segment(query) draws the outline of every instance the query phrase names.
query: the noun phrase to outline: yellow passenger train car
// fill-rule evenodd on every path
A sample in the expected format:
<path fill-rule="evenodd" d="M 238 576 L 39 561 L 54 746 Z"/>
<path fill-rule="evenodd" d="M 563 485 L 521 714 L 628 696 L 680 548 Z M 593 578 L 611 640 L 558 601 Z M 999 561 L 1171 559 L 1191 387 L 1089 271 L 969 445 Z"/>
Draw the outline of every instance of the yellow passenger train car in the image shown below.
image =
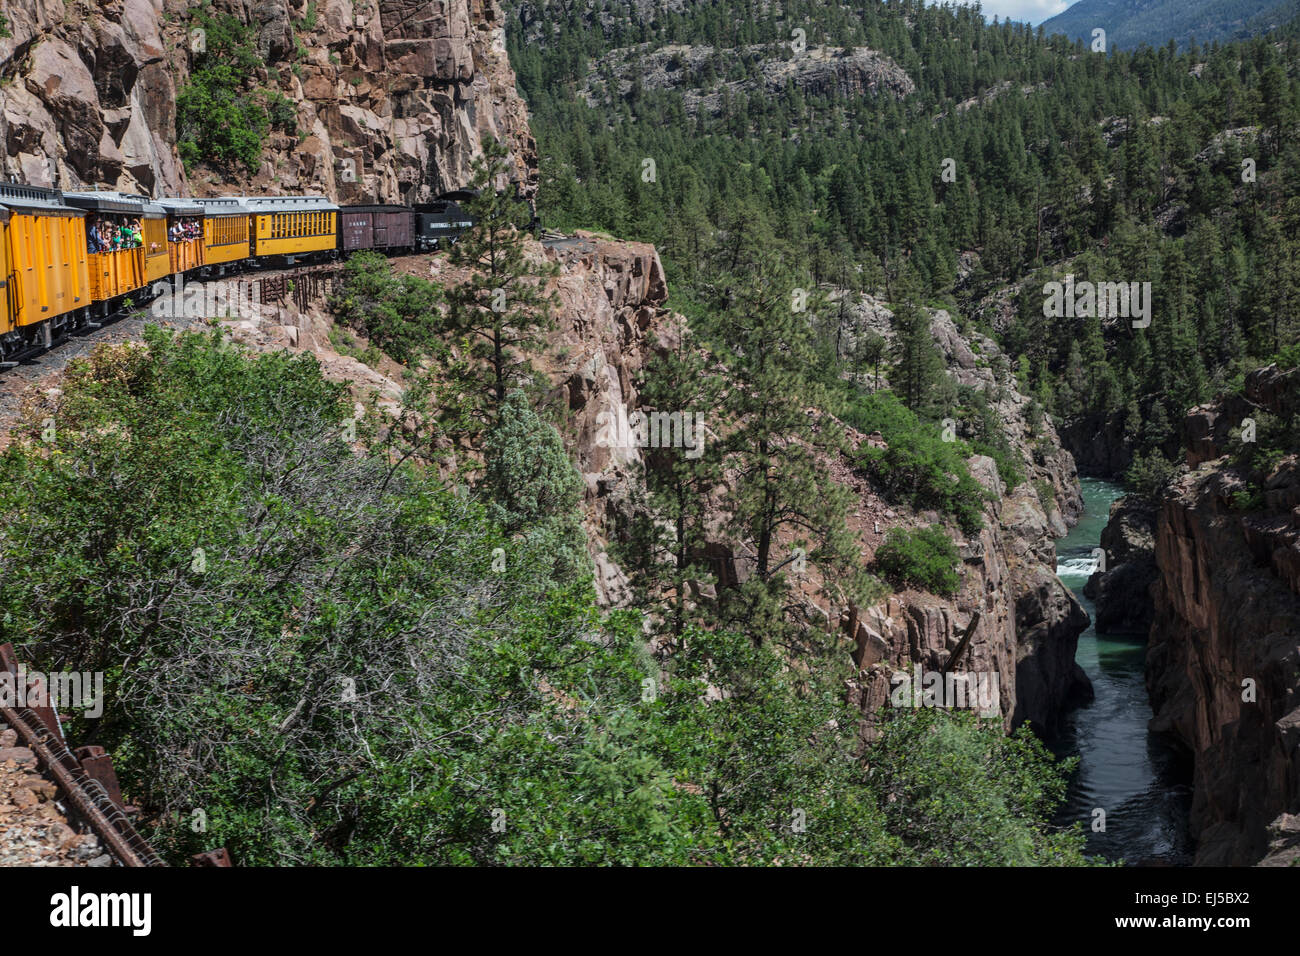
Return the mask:
<path fill-rule="evenodd" d="M 301 260 L 337 256 L 337 221 L 339 207 L 322 196 L 294 196 L 290 197 L 225 197 L 237 200 L 248 208 L 253 257 L 282 257 L 289 264 Z"/>
<path fill-rule="evenodd" d="M 203 233 L 204 225 L 204 210 L 195 200 L 187 199 L 163 198 L 156 201 L 166 212 L 166 233 L 170 270 L 174 274 L 187 274 L 202 268 L 206 261 Z"/>
<path fill-rule="evenodd" d="M 143 242 L 146 284 L 151 285 L 166 278 L 170 271 L 170 258 L 167 239 L 167 223 L 160 207 L 151 204 L 146 207 L 149 211 L 143 220 Z"/>
<path fill-rule="evenodd" d="M 193 199 L 202 208 L 205 219 L 203 236 L 206 273 L 223 274 L 234 264 L 250 258 L 250 209 L 239 200 L 234 198 Z"/>
<path fill-rule="evenodd" d="M 62 196 L 67 205 L 85 210 L 85 248 L 89 271 L 91 300 L 105 316 L 116 306 L 118 300 L 131 296 L 149 285 L 151 269 L 159 279 L 164 273 L 160 249 L 146 250 L 145 224 L 149 219 L 160 220 L 166 216 L 161 207 L 144 197 L 108 191 L 66 192 Z M 157 225 L 150 229 L 156 237 Z"/>
<path fill-rule="evenodd" d="M 3 284 L 3 321 L 0 325 L 0 357 L 6 357 L 37 345 L 49 346 L 54 336 L 83 321 L 91 301 L 85 238 L 85 211 L 66 205 L 59 191 L 10 183 L 0 183 L 0 206 L 4 207 L 3 251 L 0 255 L 0 280 Z"/>
<path fill-rule="evenodd" d="M 0 206 L 0 342 L 16 330 L 15 308 L 10 304 L 10 297 L 16 284 L 13 278 L 10 257 L 8 232 L 11 215 L 7 207 Z"/>

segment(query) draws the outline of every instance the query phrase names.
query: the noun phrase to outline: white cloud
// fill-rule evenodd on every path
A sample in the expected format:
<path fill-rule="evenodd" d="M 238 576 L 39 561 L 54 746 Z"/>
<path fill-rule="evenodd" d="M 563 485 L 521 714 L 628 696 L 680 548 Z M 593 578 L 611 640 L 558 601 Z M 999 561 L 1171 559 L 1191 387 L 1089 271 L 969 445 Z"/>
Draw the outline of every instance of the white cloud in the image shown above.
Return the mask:
<path fill-rule="evenodd" d="M 1063 11 L 1073 4 L 1074 0 L 983 0 L 981 7 L 986 19 L 991 20 L 995 15 L 1003 20 L 1010 19 L 1034 24 L 1038 24 Z"/>

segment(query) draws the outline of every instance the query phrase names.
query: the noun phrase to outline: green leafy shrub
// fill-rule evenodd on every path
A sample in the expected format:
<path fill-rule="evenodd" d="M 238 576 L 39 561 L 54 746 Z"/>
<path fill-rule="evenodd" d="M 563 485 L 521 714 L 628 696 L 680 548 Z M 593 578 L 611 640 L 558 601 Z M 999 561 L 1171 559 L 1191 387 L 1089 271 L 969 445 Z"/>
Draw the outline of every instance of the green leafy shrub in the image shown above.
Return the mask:
<path fill-rule="evenodd" d="M 941 595 L 953 595 L 960 585 L 960 577 L 955 569 L 960 559 L 957 549 L 941 525 L 912 531 L 902 528 L 891 528 L 886 536 L 886 541 L 876 550 L 875 561 L 882 574 L 900 585 L 917 587 Z"/>
<path fill-rule="evenodd" d="M 238 164 L 252 172 L 259 167 L 264 139 L 272 128 L 293 129 L 297 117 L 291 101 L 278 91 L 262 88 L 252 79 L 265 66 L 255 50 L 255 29 L 227 12 L 216 16 L 207 2 L 193 13 L 191 25 L 204 31 L 204 50 L 197 54 L 189 81 L 177 95 L 177 149 L 187 169 L 203 162 L 224 168 Z"/>
<path fill-rule="evenodd" d="M 881 392 L 859 397 L 845 412 L 845 419 L 856 428 L 865 432 L 880 431 L 889 448 L 882 449 L 863 444 L 858 450 L 858 465 L 880 482 L 887 496 L 918 509 L 932 508 L 953 517 L 966 535 L 974 533 L 983 525 L 982 507 L 989 494 L 971 475 L 965 461 L 969 448 L 961 441 L 945 442 L 939 429 L 923 422 L 891 394 Z"/>
<path fill-rule="evenodd" d="M 879 792 L 907 796 L 881 804 L 889 832 L 903 842 L 903 855 L 913 866 L 986 865 L 1002 866 L 1078 864 L 1083 840 L 1077 833 L 1053 831 L 1040 825 L 1065 795 L 1065 783 L 1078 758 L 1056 765 L 1046 748 L 1025 725 L 1008 737 L 994 721 L 983 720 L 972 712 L 919 708 L 884 722 L 880 738 L 872 751 L 870 779 Z"/>
<path fill-rule="evenodd" d="M 1125 482 L 1134 492 L 1150 500 L 1157 500 L 1165 487 L 1177 471 L 1176 466 L 1167 459 L 1158 451 L 1152 451 L 1148 455 L 1137 455 L 1125 473 Z"/>
<path fill-rule="evenodd" d="M 0 459 L 0 619 L 26 658 L 54 667 L 105 672 L 106 709 L 92 736 L 112 749 L 126 794 L 145 810 L 147 836 L 173 863 L 211 845 L 226 845 L 241 865 L 825 864 L 1083 862 L 1078 833 L 1051 835 L 1044 811 L 1062 785 L 1058 767 L 989 731 L 923 713 L 895 715 L 884 740 L 862 753 L 857 711 L 842 691 L 852 663 L 838 646 L 803 667 L 745 635 L 688 625 L 674 654 L 652 659 L 636 612 L 599 613 L 590 585 L 556 566 L 556 536 L 534 533 L 539 526 L 576 528 L 579 486 L 556 435 L 514 394 L 508 396 L 477 498 L 455 492 L 432 471 L 395 465 L 387 438 L 364 431 L 345 437 L 352 404 L 344 386 L 326 382 L 311 356 L 249 355 L 216 334 L 170 333 L 149 326 L 145 346 L 102 347 L 70 365 L 59 397 L 44 397 Z M 208 832 L 193 834 L 186 815 L 193 806 L 207 810 Z M 90 732 L 78 715 L 72 735 Z"/>
<path fill-rule="evenodd" d="M 1055 488 L 1048 479 L 1038 479 L 1033 482 L 1034 490 L 1045 515 L 1049 517 L 1055 512 L 1056 508 Z"/>
<path fill-rule="evenodd" d="M 390 261 L 383 255 L 372 251 L 362 251 L 351 256 L 344 265 L 342 288 L 331 299 L 330 304 L 338 320 L 368 337 L 373 344 L 401 363 L 410 364 L 440 350 L 442 322 L 439 310 L 440 289 L 428 280 L 407 274 L 394 275 Z"/>

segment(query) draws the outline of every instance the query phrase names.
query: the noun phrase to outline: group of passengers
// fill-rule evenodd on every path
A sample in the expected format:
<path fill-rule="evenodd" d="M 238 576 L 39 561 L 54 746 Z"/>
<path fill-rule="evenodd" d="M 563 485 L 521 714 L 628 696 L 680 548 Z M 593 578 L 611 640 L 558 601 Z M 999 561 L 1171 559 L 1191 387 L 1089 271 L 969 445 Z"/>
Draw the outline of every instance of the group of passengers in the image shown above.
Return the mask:
<path fill-rule="evenodd" d="M 172 242 L 182 242 L 202 238 L 203 232 L 202 222 L 200 218 L 180 218 L 173 221 L 168 230 L 168 239 Z"/>
<path fill-rule="evenodd" d="M 87 223 L 87 237 L 89 250 L 91 254 L 114 252 L 137 248 L 142 245 L 142 232 L 140 219 L 121 217 L 120 219 L 94 218 Z"/>

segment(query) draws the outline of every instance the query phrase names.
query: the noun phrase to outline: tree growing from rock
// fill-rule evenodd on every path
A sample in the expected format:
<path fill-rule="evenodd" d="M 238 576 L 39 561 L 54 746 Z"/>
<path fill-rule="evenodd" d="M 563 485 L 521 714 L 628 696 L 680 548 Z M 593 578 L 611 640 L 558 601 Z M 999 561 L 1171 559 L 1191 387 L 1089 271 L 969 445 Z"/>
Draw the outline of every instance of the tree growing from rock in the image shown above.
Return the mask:
<path fill-rule="evenodd" d="M 761 242 L 749 247 L 724 290 L 728 303 L 715 327 L 725 346 L 731 385 L 721 403 L 731 428 L 725 447 L 731 487 L 726 504 L 732 536 L 753 546 L 755 565 L 753 581 L 743 590 L 738 618 L 758 641 L 763 639 L 762 618 L 776 628 L 787 575 L 803 573 L 809 561 L 828 569 L 848 567 L 853 550 L 846 523 L 847 491 L 827 474 L 826 461 L 839 455 L 843 430 L 825 413 L 826 398 L 815 378 L 818 363 L 809 314 L 824 303 L 766 242 Z M 782 534 L 790 535 L 788 546 L 781 543 Z"/>
<path fill-rule="evenodd" d="M 448 289 L 446 297 L 450 327 L 460 347 L 460 357 L 449 370 L 457 396 L 449 406 L 459 418 L 472 417 L 486 423 L 498 417 L 509 389 L 529 381 L 532 373 L 530 357 L 542 348 L 545 332 L 552 328 L 553 296 L 546 291 L 546 282 L 557 270 L 530 259 L 525 244 L 526 206 L 498 187 L 507 174 L 507 148 L 490 138 L 484 142 L 484 156 L 475 163 L 470 185 L 478 194 L 463 205 L 474 223 L 451 247 L 448 257 L 449 264 L 471 270 L 466 280 Z"/>

